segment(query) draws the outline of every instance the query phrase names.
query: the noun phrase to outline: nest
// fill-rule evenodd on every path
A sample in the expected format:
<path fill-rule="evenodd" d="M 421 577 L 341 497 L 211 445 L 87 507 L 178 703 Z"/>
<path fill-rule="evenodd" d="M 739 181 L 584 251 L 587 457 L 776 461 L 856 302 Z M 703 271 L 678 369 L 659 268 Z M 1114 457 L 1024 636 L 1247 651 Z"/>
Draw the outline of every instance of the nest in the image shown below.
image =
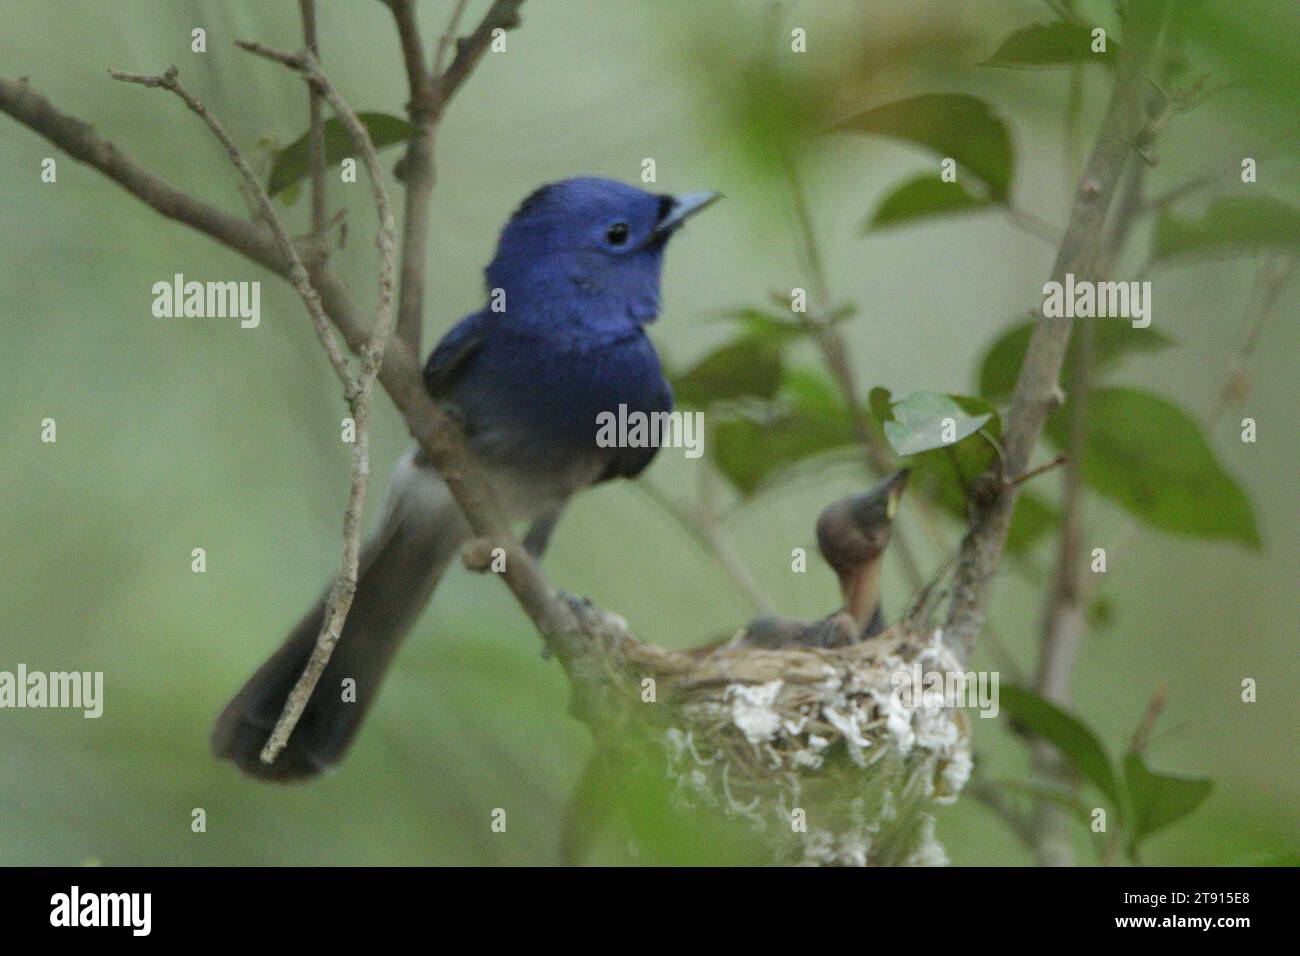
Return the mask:
<path fill-rule="evenodd" d="M 903 674 L 963 672 L 959 660 L 944 644 L 938 631 L 905 624 L 849 647 L 831 649 L 796 647 L 777 650 L 736 647 L 674 651 L 636 642 L 616 618 L 612 629 L 623 637 L 607 643 L 606 678 L 636 697 L 619 724 L 636 726 L 661 752 L 676 806 L 685 813 L 708 810 L 743 819 L 770 845 L 772 861 L 785 864 L 852 865 L 941 865 L 948 860 L 934 833 L 933 807 L 954 801 L 971 772 L 970 724 L 963 710 L 907 698 L 898 691 Z M 653 678 L 653 702 L 647 701 L 646 678 Z"/>

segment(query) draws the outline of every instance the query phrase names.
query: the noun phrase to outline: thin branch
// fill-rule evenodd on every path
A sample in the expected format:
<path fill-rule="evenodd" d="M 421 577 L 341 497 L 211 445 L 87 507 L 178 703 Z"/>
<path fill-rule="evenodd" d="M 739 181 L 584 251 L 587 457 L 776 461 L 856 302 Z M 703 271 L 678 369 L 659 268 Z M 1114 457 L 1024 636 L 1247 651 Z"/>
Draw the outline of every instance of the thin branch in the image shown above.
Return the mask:
<path fill-rule="evenodd" d="M 470 35 L 459 40 L 456 45 L 456 55 L 446 70 L 436 81 L 439 113 L 473 71 L 493 40 L 495 31 L 499 29 L 506 31 L 516 28 L 521 23 L 519 10 L 525 0 L 495 0 L 483 19 Z"/>
<path fill-rule="evenodd" d="M 359 564 L 361 519 L 370 478 L 369 423 L 372 390 L 391 325 L 391 299 L 394 247 L 392 219 L 381 179 L 377 184 L 376 201 L 380 208 L 381 238 L 380 300 L 370 342 L 363 355 L 360 379 L 355 381 L 347 369 L 323 313 L 319 297 L 264 188 L 218 120 L 177 81 L 177 70 L 173 67 L 160 77 L 110 71 L 113 78 L 173 92 L 200 117 L 223 145 L 255 199 L 284 256 L 289 259 L 295 283 L 318 330 L 322 342 L 344 386 L 356 430 L 349 495 L 345 513 L 340 573 L 329 591 L 322 628 L 308 663 L 293 689 L 260 757 L 266 763 L 272 763 L 285 747 L 312 694 L 340 636 L 355 593 Z M 313 87 L 327 96 L 350 132 L 361 131 L 355 142 L 360 152 L 374 156 L 374 149 L 359 122 L 343 114 L 350 112 L 318 71 L 311 78 Z M 368 164 L 372 175 L 378 172 L 377 160 Z M 309 51 L 303 56 L 315 63 Z"/>
<path fill-rule="evenodd" d="M 1052 279 L 1063 282 L 1066 274 L 1086 275 L 1095 259 L 1116 185 L 1143 123 L 1144 70 L 1155 49 L 1168 0 L 1132 4 L 1118 76 L 1098 138 L 1077 189 L 1072 212 L 1052 272 Z M 1040 318 L 1035 327 L 1020 371 L 1004 433 L 1004 474 L 1023 474 L 1049 412 L 1062 401 L 1058 379 L 1072 327 L 1072 320 Z M 944 637 L 969 659 L 981 626 L 990 585 L 999 564 L 1019 488 L 1004 487 L 990 501 L 977 503 L 956 573 L 953 597 Z"/>
<path fill-rule="evenodd" d="M 455 7 L 447 27 L 439 39 L 434 59 L 432 72 L 435 77 L 442 74 L 447 56 L 456 37 L 457 31 L 467 5 L 467 0 L 457 0 Z"/>
<path fill-rule="evenodd" d="M 310 49 L 291 57 L 255 43 L 238 43 L 242 48 L 288 65 L 304 77 L 310 89 L 318 90 L 344 127 L 367 168 L 380 226 L 376 242 L 380 257 L 378 300 L 370 339 L 362 354 L 361 371 L 355 394 L 350 400 L 356 440 L 352 462 L 351 488 L 344 516 L 341 570 L 327 597 L 323 626 L 310 658 L 292 691 L 260 756 L 264 763 L 272 764 L 285 746 L 306 707 L 342 633 L 356 588 L 360 554 L 361 520 L 370 477 L 369 424 L 374 383 L 379 374 L 392 325 L 392 307 L 396 254 L 395 228 L 382 169 L 367 130 L 322 71 Z"/>
<path fill-rule="evenodd" d="M 448 27 L 439 42 L 432 72 L 426 63 L 414 0 L 383 0 L 392 12 L 399 37 L 409 90 L 408 120 L 418 131 L 409 141 L 397 174 L 405 187 L 401 262 L 401 278 L 396 335 L 414 354 L 420 354 L 426 281 L 431 199 L 436 177 L 434 146 L 437 123 L 454 92 L 469 76 L 496 28 L 507 29 L 519 23 L 518 8 L 524 0 L 494 3 L 472 36 L 461 43 L 461 52 L 448 70 L 459 69 L 455 81 L 439 73 L 466 3 L 459 0 Z"/>
<path fill-rule="evenodd" d="M 241 175 L 258 205 L 262 219 L 268 227 L 280 254 L 288 263 L 288 277 L 306 304 L 318 337 L 349 401 L 358 393 L 359 386 L 343 356 L 332 327 L 325 315 L 320 298 L 313 286 L 303 263 L 259 180 L 223 127 L 198 99 L 188 92 L 177 80 L 178 70 L 173 66 L 160 76 L 136 74 L 110 70 L 110 75 L 115 79 L 148 87 L 166 89 L 177 95 L 189 109 L 201 118 L 225 148 L 230 159 Z"/>
<path fill-rule="evenodd" d="M 1018 206 L 1006 206 L 1005 211 L 1009 221 L 1012 225 L 1054 247 L 1058 247 L 1062 240 L 1062 231 L 1035 214 Z"/>
<path fill-rule="evenodd" d="M 856 438 L 865 451 L 867 470 L 877 477 L 882 477 L 894 467 L 891 455 L 876 433 L 858 396 L 854 371 L 846 343 L 829 318 L 834 308 L 827 277 L 807 202 L 793 162 L 789 156 L 782 156 L 792 201 L 799 251 L 812 286 L 815 316 L 807 312 L 798 313 L 799 320 L 810 333 L 817 345 L 848 410 Z M 924 577 L 910 544 L 899 528 L 894 528 L 891 548 L 898 556 L 910 584 L 914 589 L 922 586 Z"/>
<path fill-rule="evenodd" d="M 321 103 L 321 92 L 314 86 L 309 86 L 309 138 L 308 142 L 311 186 L 311 238 L 316 247 L 314 255 L 327 256 L 328 248 L 324 240 L 328 217 L 326 187 L 324 131 Z M 304 36 L 304 45 L 319 61 L 320 54 L 316 20 L 315 0 L 299 0 Z"/>

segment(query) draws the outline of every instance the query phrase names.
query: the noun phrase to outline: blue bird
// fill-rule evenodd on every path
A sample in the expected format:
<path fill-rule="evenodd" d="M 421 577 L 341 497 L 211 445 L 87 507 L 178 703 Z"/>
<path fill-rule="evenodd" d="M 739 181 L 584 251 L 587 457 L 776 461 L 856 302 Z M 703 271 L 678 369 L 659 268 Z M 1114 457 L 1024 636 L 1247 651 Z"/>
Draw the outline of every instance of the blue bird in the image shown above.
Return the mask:
<path fill-rule="evenodd" d="M 652 461 L 656 447 L 601 447 L 596 440 L 598 415 L 622 406 L 648 414 L 672 410 L 672 393 L 644 327 L 658 316 L 663 255 L 668 240 L 686 219 L 716 201 L 718 194 L 657 195 L 608 179 L 576 178 L 541 187 L 522 203 L 502 232 L 495 257 L 485 271 L 489 305 L 458 322 L 434 349 L 423 371 L 428 393 L 456 416 L 509 517 L 530 523 L 524 542 L 530 553 L 540 556 L 567 500 L 577 491 L 605 480 L 638 475 Z M 284 752 L 269 766 L 259 754 L 311 652 L 323 622 L 324 595 L 219 716 L 212 738 L 213 751 L 252 776 L 279 781 L 308 779 L 341 759 L 374 701 L 388 665 L 470 530 L 447 488 L 416 448 L 398 463 L 379 530 L 363 550 L 355 598 L 335 652 Z M 355 679 L 355 702 L 343 700 L 342 681 Z"/>

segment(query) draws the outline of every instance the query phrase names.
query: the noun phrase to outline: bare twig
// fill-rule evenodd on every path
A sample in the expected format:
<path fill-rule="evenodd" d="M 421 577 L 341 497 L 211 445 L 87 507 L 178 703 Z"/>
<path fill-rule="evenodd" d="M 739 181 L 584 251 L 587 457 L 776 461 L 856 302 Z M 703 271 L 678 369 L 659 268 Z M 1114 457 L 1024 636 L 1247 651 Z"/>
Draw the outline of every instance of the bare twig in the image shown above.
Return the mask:
<path fill-rule="evenodd" d="M 1047 243 L 1053 247 L 1058 247 L 1062 239 L 1062 231 L 1030 211 L 1013 205 L 1006 207 L 1005 212 L 1011 224 L 1025 232 Z"/>
<path fill-rule="evenodd" d="M 1006 484 L 1013 486 L 1019 486 L 1066 463 L 1068 456 L 1062 452 L 1047 462 L 1033 468 L 1018 477 L 1006 479 Z"/>
<path fill-rule="evenodd" d="M 345 364 L 309 277 L 265 191 L 232 139 L 208 109 L 178 82 L 175 66 L 159 77 L 111 71 L 115 79 L 170 90 L 200 117 L 223 145 L 255 199 L 284 256 L 290 261 L 294 282 L 311 315 L 319 335 L 342 382 L 356 428 L 349 497 L 345 511 L 340 574 L 331 588 L 321 631 L 311 657 L 287 701 L 283 711 L 260 756 L 263 761 L 270 764 L 284 748 L 332 654 L 343 627 L 355 593 L 359 562 L 361 518 L 370 478 L 369 441 L 369 418 L 372 392 L 390 329 L 394 246 L 392 219 L 373 147 L 363 128 L 317 68 L 310 52 L 303 54 L 303 71 L 312 70 L 311 85 L 329 99 L 364 156 L 369 151 L 367 165 L 376 181 L 376 201 L 380 211 L 381 231 L 379 243 L 381 255 L 380 296 L 374 328 L 363 356 L 360 378 L 354 379 Z"/>
<path fill-rule="evenodd" d="M 468 36 L 457 41 L 455 56 L 446 70 L 437 80 L 437 95 L 440 110 L 445 107 L 459 87 L 464 83 L 488 48 L 497 30 L 509 31 L 520 24 L 519 10 L 525 0 L 495 0 L 475 30 Z"/>
<path fill-rule="evenodd" d="M 1078 187 L 1070 219 L 1052 271 L 1054 280 L 1063 281 L 1066 273 L 1087 274 L 1096 256 L 1115 188 L 1142 125 L 1145 85 L 1142 74 L 1156 47 L 1167 0 L 1130 4 L 1130 20 L 1118 75 L 1102 127 Z M 1023 473 L 1050 410 L 1061 402 L 1058 378 L 1072 327 L 1070 319 L 1040 319 L 1035 326 L 1020 372 L 1004 432 L 1003 474 Z M 969 657 L 983 621 L 983 609 L 1003 548 L 1019 488 L 1004 488 L 988 502 L 977 503 L 970 532 L 963 544 L 944 636 L 950 644 Z"/>
<path fill-rule="evenodd" d="M 436 179 L 434 148 L 437 123 L 454 93 L 472 71 L 497 28 L 508 29 L 518 24 L 518 9 L 524 0 L 497 0 L 472 35 L 459 43 L 460 51 L 445 75 L 440 72 L 466 3 L 459 0 L 446 30 L 440 39 L 432 71 L 427 64 L 413 0 L 384 0 L 394 16 L 406 70 L 410 97 L 407 105 L 408 121 L 419 131 L 408 141 L 406 153 L 398 168 L 398 177 L 405 185 L 401 262 L 401 281 L 396 334 L 415 355 L 420 353 L 421 345 L 431 198 Z"/>
<path fill-rule="evenodd" d="M 115 79 L 149 87 L 169 90 L 181 98 L 188 108 L 201 118 L 225 148 L 230 159 L 240 173 L 258 205 L 263 222 L 268 226 L 278 251 L 288 263 L 288 277 L 306 304 L 318 337 L 338 378 L 343 385 L 346 397 L 350 402 L 360 387 L 343 356 L 333 330 L 324 312 L 320 298 L 313 286 L 303 263 L 258 178 L 243 157 L 237 146 L 217 120 L 200 101 L 179 84 L 177 69 L 173 66 L 160 76 L 136 74 L 110 70 L 110 75 Z"/>
<path fill-rule="evenodd" d="M 865 452 L 868 471 L 881 478 L 894 467 L 892 456 L 875 431 L 859 398 L 854 371 L 846 343 L 829 318 L 834 308 L 827 277 L 807 202 L 793 162 L 789 156 L 782 156 L 792 201 L 799 250 L 812 288 L 815 315 L 805 312 L 798 313 L 799 320 L 812 336 L 849 412 L 855 436 Z M 891 548 L 897 555 L 911 586 L 919 589 L 925 580 L 908 539 L 895 527 Z"/>
<path fill-rule="evenodd" d="M 467 0 L 457 0 L 455 7 L 447 27 L 439 39 L 434 59 L 432 71 L 434 76 L 439 76 L 443 71 L 447 56 L 455 39 L 457 31 L 467 5 Z"/>
<path fill-rule="evenodd" d="M 260 756 L 269 765 L 284 749 L 330 659 L 344 627 L 356 588 L 360 554 L 361 520 L 370 478 L 369 423 L 373 386 L 379 374 L 391 328 L 396 249 L 395 228 L 382 169 L 367 130 L 322 71 L 310 49 L 291 57 L 258 44 L 239 42 L 240 47 L 290 66 L 302 75 L 312 90 L 319 90 L 344 127 L 367 168 L 380 223 L 377 244 L 380 256 L 379 289 L 373 328 L 361 358 L 361 371 L 354 394 L 348 398 L 355 426 L 355 446 L 352 460 L 350 493 L 344 515 L 341 570 L 328 595 L 322 629 L 307 664 L 294 687 Z"/>
<path fill-rule="evenodd" d="M 324 131 L 320 92 L 314 85 L 309 87 L 309 138 L 308 142 L 311 186 L 311 237 L 316 248 L 312 254 L 322 257 L 328 255 L 328 246 L 324 239 L 328 219 L 326 189 Z M 299 0 L 305 46 L 319 61 L 320 53 L 317 33 L 315 0 Z"/>

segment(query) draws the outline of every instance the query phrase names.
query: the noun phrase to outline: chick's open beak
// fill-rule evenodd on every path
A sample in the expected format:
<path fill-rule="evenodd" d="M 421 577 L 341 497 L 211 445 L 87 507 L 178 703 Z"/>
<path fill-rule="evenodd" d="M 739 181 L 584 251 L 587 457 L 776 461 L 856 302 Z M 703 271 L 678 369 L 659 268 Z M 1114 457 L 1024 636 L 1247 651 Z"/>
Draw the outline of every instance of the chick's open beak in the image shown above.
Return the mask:
<path fill-rule="evenodd" d="M 911 472 L 907 469 L 902 469 L 886 480 L 886 490 L 888 495 L 887 504 L 887 515 L 891 522 L 897 511 L 898 505 L 907 484 Z"/>

